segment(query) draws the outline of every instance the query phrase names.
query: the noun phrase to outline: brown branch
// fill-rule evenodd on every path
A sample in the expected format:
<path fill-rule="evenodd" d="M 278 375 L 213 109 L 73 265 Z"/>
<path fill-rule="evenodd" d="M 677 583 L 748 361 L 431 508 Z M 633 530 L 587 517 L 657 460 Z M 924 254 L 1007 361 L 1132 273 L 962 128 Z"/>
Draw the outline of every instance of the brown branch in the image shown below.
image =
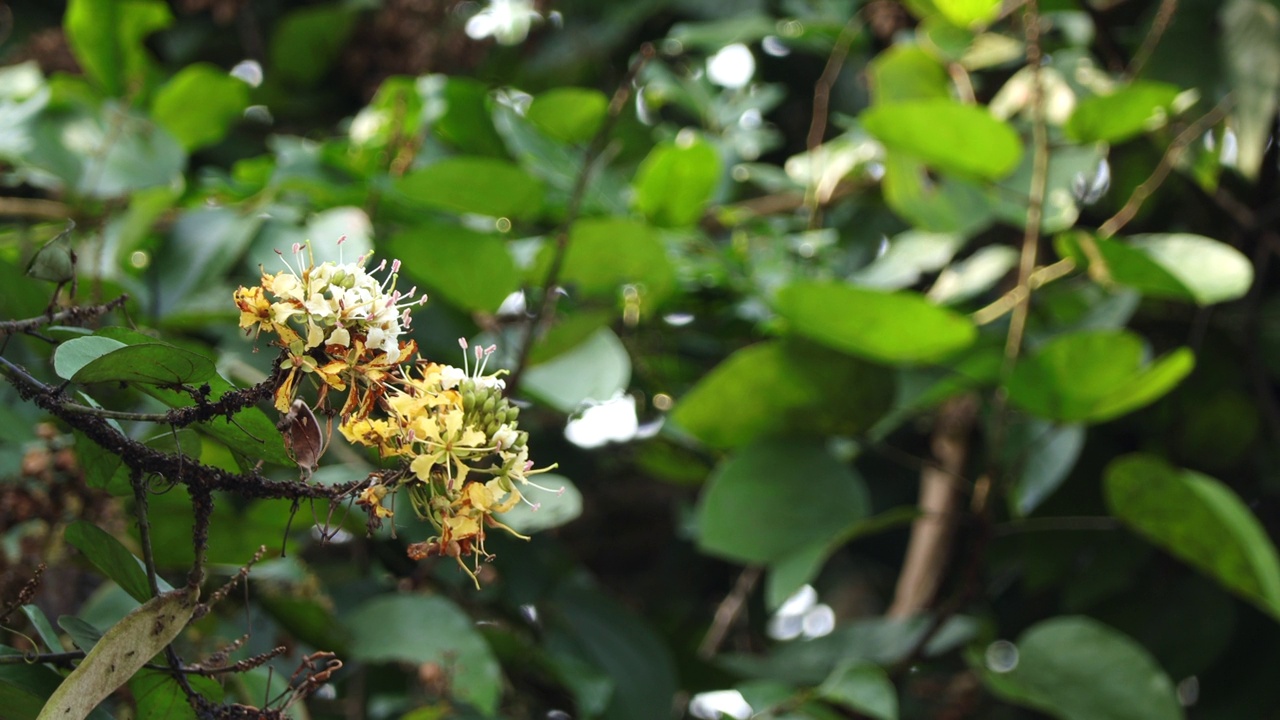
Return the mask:
<path fill-rule="evenodd" d="M 815 83 L 812 105 L 812 117 L 806 140 L 806 145 L 811 165 L 810 182 L 805 194 L 805 205 L 809 210 L 808 229 L 813 230 L 821 225 L 821 206 L 827 199 L 818 197 L 818 180 L 821 174 L 818 169 L 817 150 L 823 141 L 826 129 L 831 91 L 846 60 L 851 43 L 862 23 L 860 15 L 853 15 L 843 28 L 834 45 L 821 75 Z"/>
<path fill-rule="evenodd" d="M 31 217 L 55 220 L 66 219 L 73 214 L 70 206 L 60 202 L 43 199 L 7 197 L 0 197 L 0 216 L 13 217 Z"/>
<path fill-rule="evenodd" d="M 698 649 L 698 656 L 704 660 L 711 659 L 718 651 L 728 632 L 739 616 L 748 596 L 759 580 L 763 571 L 760 566 L 749 566 L 742 571 L 730 593 L 723 599 L 716 609 L 712 623 Z"/>
<path fill-rule="evenodd" d="M 1160 41 L 1170 25 L 1178 7 L 1178 0 L 1162 0 L 1153 20 L 1151 28 L 1145 37 L 1141 46 L 1130 62 L 1124 74 L 1128 78 L 1132 79 L 1138 76 L 1154 52 Z"/>
<path fill-rule="evenodd" d="M 945 575 L 958 518 L 961 495 L 956 478 L 962 477 L 968 452 L 968 439 L 976 417 L 978 402 L 975 395 L 961 395 L 949 399 L 939 410 L 931 444 L 936 463 L 923 466 L 920 478 L 920 501 L 921 515 L 913 523 L 903 567 L 898 579 L 894 598 L 886 614 L 890 618 L 906 617 L 919 613 L 930 606 Z"/>
<path fill-rule="evenodd" d="M 570 230 L 577 220 L 594 165 L 605 149 L 609 137 L 630 97 L 633 85 L 640 72 L 656 52 L 651 43 L 643 43 L 610 101 L 605 119 L 588 146 L 569 198 L 565 218 L 555 235 L 555 251 L 542 284 L 542 296 L 536 311 L 530 319 L 519 351 L 519 355 L 505 389 L 507 396 L 515 396 L 526 369 L 538 329 L 552 317 L 556 300 L 556 290 L 568 248 Z"/>
<path fill-rule="evenodd" d="M 128 299 L 128 295 L 122 295 L 106 303 L 98 305 L 73 307 L 54 313 L 21 320 L 0 321 L 0 336 L 29 332 L 45 326 L 56 324 L 68 324 L 79 325 L 87 320 L 99 317 L 124 305 Z"/>

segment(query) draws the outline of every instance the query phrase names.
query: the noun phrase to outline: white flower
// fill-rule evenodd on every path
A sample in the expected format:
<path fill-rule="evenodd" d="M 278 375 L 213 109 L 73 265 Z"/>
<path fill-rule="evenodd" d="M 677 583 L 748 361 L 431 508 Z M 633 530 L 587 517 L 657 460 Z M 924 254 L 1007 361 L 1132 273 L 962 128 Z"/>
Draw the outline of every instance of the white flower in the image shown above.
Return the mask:
<path fill-rule="evenodd" d="M 753 77 L 755 70 L 755 60 L 750 50 L 745 44 L 735 43 L 725 47 L 707 60 L 707 77 L 715 84 L 732 89 L 737 89 L 745 87 Z"/>
<path fill-rule="evenodd" d="M 534 8 L 532 0 L 490 0 L 490 4 L 468 20 L 465 29 L 468 36 L 477 40 L 492 36 L 498 43 L 505 45 L 517 45 L 525 39 L 534 21 L 541 20 L 541 16 Z"/>

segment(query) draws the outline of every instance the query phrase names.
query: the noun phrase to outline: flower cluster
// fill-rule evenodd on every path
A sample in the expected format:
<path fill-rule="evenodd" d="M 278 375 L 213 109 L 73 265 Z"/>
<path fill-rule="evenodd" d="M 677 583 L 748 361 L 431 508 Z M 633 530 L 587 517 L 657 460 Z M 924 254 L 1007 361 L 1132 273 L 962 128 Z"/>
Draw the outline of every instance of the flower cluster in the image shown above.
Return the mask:
<path fill-rule="evenodd" d="M 492 557 L 485 549 L 485 529 L 496 527 L 525 538 L 494 517 L 526 501 L 521 488 L 541 488 L 528 478 L 553 467 L 535 469 L 529 459 L 528 434 L 518 428 L 519 409 L 504 398 L 501 372 L 484 374 L 494 348 L 474 348 L 474 367 L 464 359 L 470 346 L 463 340 L 464 368 L 433 363 L 416 356 L 416 343 L 399 337 L 409 326 L 409 308 L 426 300 L 414 300 L 416 288 L 403 295 L 394 289 L 400 262 L 391 262 L 389 275 L 380 282 L 364 266 L 364 257 L 354 263 L 302 263 L 302 246 L 293 247 L 298 266 L 272 275 L 263 272 L 260 286 L 237 289 L 234 300 L 241 311 L 240 326 L 252 334 L 273 333 L 286 351 L 282 365 L 287 371 L 275 394 L 275 406 L 283 413 L 292 405 L 301 378 L 310 375 L 319 381 L 321 405 L 330 390 L 349 392 L 341 411 L 340 433 L 351 443 L 376 448 L 382 457 L 399 459 L 399 467 L 366 487 L 356 502 L 368 510 L 373 527 L 395 514 L 384 503 L 403 487 L 416 514 L 433 525 L 437 534 L 408 548 L 414 560 L 436 555 L 453 557 L 475 581 L 479 560 Z M 463 557 L 474 557 L 474 567 L 468 567 Z M 387 268 L 384 261 L 373 272 Z"/>

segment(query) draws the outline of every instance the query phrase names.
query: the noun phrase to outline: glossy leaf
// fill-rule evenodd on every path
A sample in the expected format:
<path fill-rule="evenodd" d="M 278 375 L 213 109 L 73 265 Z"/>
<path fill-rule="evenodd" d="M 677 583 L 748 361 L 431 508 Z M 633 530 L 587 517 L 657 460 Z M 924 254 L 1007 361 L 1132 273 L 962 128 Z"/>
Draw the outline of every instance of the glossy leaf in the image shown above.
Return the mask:
<path fill-rule="evenodd" d="M 776 309 L 789 323 L 792 331 L 828 346 L 851 354 L 886 363 L 913 363 L 937 360 L 972 344 L 976 336 L 976 327 L 963 316 L 930 303 L 916 292 L 882 292 L 844 284 L 823 282 L 798 282 L 779 290 L 775 303 Z"/>
<path fill-rule="evenodd" d="M 794 340 L 756 344 L 735 352 L 699 381 L 677 404 L 670 420 L 712 447 L 724 448 L 739 447 L 762 437 L 785 435 L 802 437 L 829 434 L 853 435 L 863 431 L 888 410 L 893 400 L 893 379 L 885 368 L 808 343 Z"/>
<path fill-rule="evenodd" d="M 70 380 L 83 384 L 99 382 L 133 382 L 153 385 L 174 386 L 185 384 L 198 384 L 212 377 L 217 372 L 214 363 L 203 355 L 163 343 L 145 343 L 118 348 L 92 360 L 74 373 Z"/>
<path fill-rule="evenodd" d="M 1177 87 L 1162 83 L 1138 81 L 1120 89 L 1109 95 L 1091 97 L 1080 101 L 1064 127 L 1069 137 L 1080 142 L 1098 142 L 1119 143 L 1164 124 L 1171 110 L 1171 106 L 1179 91 Z"/>
<path fill-rule="evenodd" d="M 634 180 L 634 206 L 651 222 L 659 226 L 684 226 L 698 222 L 720 181 L 721 161 L 718 153 L 710 143 L 696 136 L 657 145 L 641 163 Z"/>
<path fill-rule="evenodd" d="M 139 669 L 173 640 L 186 626 L 196 610 L 198 595 L 195 591 L 184 589 L 161 594 L 132 612 L 110 629 L 59 687 L 38 716 L 38 720 L 84 720 L 98 703 L 124 684 Z"/>
<path fill-rule="evenodd" d="M 826 539 L 843 529 L 853 519 L 867 515 L 870 503 L 862 479 L 847 465 L 836 460 L 819 444 L 803 442 L 766 441 L 738 450 L 718 467 L 709 480 L 699 504 L 697 520 L 699 547 L 710 554 L 744 563 L 767 563 L 814 541 Z"/>
<path fill-rule="evenodd" d="M 20 607 L 48 651 L 56 653 L 64 652 L 64 649 L 56 631 L 43 611 L 36 605 L 27 604 Z"/>
<path fill-rule="evenodd" d="M 917 100 L 946 99 L 950 97 L 950 82 L 945 69 L 936 59 L 922 48 L 912 45 L 896 45 L 877 56 L 870 64 L 868 71 L 876 103 L 891 103 Z"/>
<path fill-rule="evenodd" d="M 417 665 L 432 663 L 451 670 L 451 694 L 488 714 L 496 710 L 501 691 L 501 673 L 492 652 L 467 615 L 453 603 L 441 596 L 405 595 L 383 595 L 366 602 L 344 616 L 343 621 L 352 639 L 349 651 L 352 658 L 368 663 L 408 662 Z"/>
<path fill-rule="evenodd" d="M 1125 331 L 1086 331 L 1062 335 L 1048 342 L 1029 357 L 1019 361 L 1007 384 L 1010 400 L 1015 404 L 1040 417 L 1067 422 L 1102 422 L 1141 408 L 1167 393 L 1189 373 L 1194 365 L 1194 357 L 1189 349 L 1181 348 L 1149 364 L 1143 358 L 1145 351 L 1141 339 Z"/>
<path fill-rule="evenodd" d="M 1079 425 L 1056 425 L 1031 418 L 1028 422 L 1014 425 L 1009 432 L 1012 437 L 1006 441 L 1009 467 L 1017 480 L 1010 497 L 1015 513 L 1022 515 L 1031 513 L 1056 491 L 1074 467 L 1085 443 L 1085 429 Z"/>
<path fill-rule="evenodd" d="M 1254 274 L 1251 261 L 1237 249 L 1225 243 L 1203 236 L 1184 233 L 1134 235 L 1129 240 L 1131 246 L 1146 255 L 1183 285 L 1194 302 L 1202 306 L 1243 298 L 1253 283 Z"/>
<path fill-rule="evenodd" d="M 985 179 L 999 179 L 1015 169 L 1022 155 L 1021 141 L 1014 130 L 982 109 L 945 99 L 904 101 L 874 106 L 861 115 L 862 126 L 891 150 L 907 154 L 937 169 Z"/>
<path fill-rule="evenodd" d="M 403 261 L 401 273 L 440 295 L 445 300 L 461 309 L 491 313 L 496 311 L 506 297 L 519 287 L 520 277 L 503 236 L 479 232 L 461 226 L 442 223 L 425 223 L 395 235 L 387 240 L 385 252 Z M 475 274 L 481 268 L 484 282 L 476 282 Z"/>
<path fill-rule="evenodd" d="M 157 91 L 152 107 L 152 116 L 160 126 L 165 128 L 188 151 L 216 143 L 224 137 L 233 123 L 240 119 L 249 101 L 249 88 L 246 83 L 211 65 L 198 63 L 184 68 Z M 192 112 L 197 106 L 200 111 Z"/>
<path fill-rule="evenodd" d="M 1118 631 L 1089 618 L 1072 616 L 1062 616 L 1040 622 L 1023 633 L 1017 641 L 1016 667 L 1003 673 L 988 670 L 984 673 L 988 688 L 1007 700 L 1036 709 L 1061 720 L 1178 720 L 1184 717 L 1171 680 L 1143 647 Z"/>
<path fill-rule="evenodd" d="M 1105 489 L 1109 507 L 1116 516 L 1160 547 L 1212 577 L 1224 586 L 1280 619 L 1280 559 L 1264 528 L 1243 501 L 1222 483 L 1206 475 L 1171 466 L 1155 456 L 1135 454 L 1119 458 L 1109 465 L 1105 474 Z"/>
<path fill-rule="evenodd" d="M 818 687 L 818 695 L 822 698 L 865 716 L 879 720 L 896 720 L 898 716 L 897 691 L 885 671 L 875 664 L 864 662 L 853 662 L 839 667 Z"/>
<path fill-rule="evenodd" d="M 398 190 L 416 203 L 429 207 L 460 213 L 467 213 L 520 220 L 533 220 L 539 215 L 543 200 L 543 189 L 540 182 L 518 167 L 502 160 L 478 157 L 453 157 L 444 159 L 403 176 L 396 184 Z"/>
<path fill-rule="evenodd" d="M 143 40 L 152 33 L 169 26 L 174 19 L 168 7 L 162 0 L 71 0 L 63 22 L 68 42 L 80 65 L 88 76 L 110 96 L 120 96 L 141 84 L 149 69 L 150 61 Z"/>
<path fill-rule="evenodd" d="M 1238 156 L 1236 165 L 1244 176 L 1252 179 L 1258 176 L 1266 149 L 1272 137 L 1274 119 L 1280 100 L 1280 7 L 1262 0 L 1229 0 L 1219 5 L 1218 17 L 1223 33 L 1221 45 L 1226 62 L 1227 74 L 1235 100 L 1233 111 L 1233 128 L 1238 140 Z"/>
<path fill-rule="evenodd" d="M 590 140 L 604 121 L 608 105 L 608 98 L 598 90 L 582 88 L 564 87 L 550 90 L 535 97 L 527 110 L 526 116 L 531 123 L 552 138 L 567 143 L 578 143 Z"/>

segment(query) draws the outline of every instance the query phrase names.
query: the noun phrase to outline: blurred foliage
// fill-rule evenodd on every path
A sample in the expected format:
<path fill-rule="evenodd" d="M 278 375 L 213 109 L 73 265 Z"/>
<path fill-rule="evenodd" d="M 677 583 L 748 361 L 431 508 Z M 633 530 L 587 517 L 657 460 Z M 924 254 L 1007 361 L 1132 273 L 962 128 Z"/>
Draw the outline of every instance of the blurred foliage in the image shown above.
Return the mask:
<path fill-rule="evenodd" d="M 219 702 L 282 710 L 290 717 L 425 720 L 449 718 L 1057 718 L 1068 720 L 1273 717 L 1280 695 L 1269 671 L 1280 658 L 1280 396 L 1280 294 L 1271 283 L 1280 209 L 1280 5 L 1272 0 L 792 0 L 599 2 L 403 0 L 72 0 L 0 4 L 9 23 L 0 56 L 0 319 L 37 321 L 3 328 L 7 378 L 19 367 L 92 408 L 151 413 L 217 399 L 269 377 L 273 358 L 240 333 L 232 291 L 282 267 L 275 252 L 309 240 L 319 262 L 344 253 L 401 259 L 402 282 L 428 292 L 412 335 L 427 358 L 458 365 L 457 337 L 496 347 L 542 463 L 559 462 L 541 506 L 505 516 L 532 541 L 492 536 L 478 591 L 450 558 L 411 561 L 404 546 L 430 531 L 405 508 L 373 533 L 349 502 L 294 501 L 219 491 L 208 532 L 206 597 L 266 547 L 244 584 L 201 616 L 184 589 L 151 597 L 128 470 L 117 456 L 0 386 L 0 607 L 8 610 L 0 659 L 41 652 L 43 663 L 0 663 L 0 715 L 22 719 L 103 701 L 90 718 L 232 717 Z M 296 472 L 266 401 L 256 409 L 175 431 L 124 416 L 109 421 L 145 446 L 231 473 L 260 469 L 283 483 Z M 146 501 L 159 590 L 181 587 L 194 560 L 192 496 L 157 476 Z M 176 682 L 164 662 L 109 660 L 125 646 L 157 650 L 171 639 L 181 657 L 210 669 L 283 648 L 257 667 Z M 381 461 L 337 436 L 309 482 L 328 486 L 366 477 Z M 66 307 L 104 303 L 124 293 L 128 302 L 108 317 L 52 323 Z M 309 658 L 314 687 L 286 681 Z M 104 649 L 71 663 L 46 654 Z"/>

